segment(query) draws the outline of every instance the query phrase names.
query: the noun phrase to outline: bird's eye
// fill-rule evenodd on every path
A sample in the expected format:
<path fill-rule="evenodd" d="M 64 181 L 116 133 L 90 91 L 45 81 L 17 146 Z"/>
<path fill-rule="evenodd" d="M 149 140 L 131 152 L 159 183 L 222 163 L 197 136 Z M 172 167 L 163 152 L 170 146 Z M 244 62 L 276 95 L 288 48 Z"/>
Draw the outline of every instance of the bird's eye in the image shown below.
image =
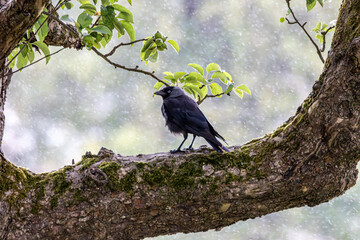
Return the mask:
<path fill-rule="evenodd" d="M 170 94 L 171 92 L 171 90 L 169 90 L 166 92 Z"/>

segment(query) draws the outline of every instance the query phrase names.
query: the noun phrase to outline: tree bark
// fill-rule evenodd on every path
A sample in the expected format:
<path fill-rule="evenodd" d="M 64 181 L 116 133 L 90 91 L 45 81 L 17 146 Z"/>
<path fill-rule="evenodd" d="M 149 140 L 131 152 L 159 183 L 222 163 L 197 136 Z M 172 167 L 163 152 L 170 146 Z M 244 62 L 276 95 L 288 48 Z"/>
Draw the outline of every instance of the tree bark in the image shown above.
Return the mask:
<path fill-rule="evenodd" d="M 15 166 L 1 156 L 0 165 L 0 237 L 10 239 L 136 239 L 180 232 L 194 232 L 223 227 L 239 221 L 294 207 L 318 205 L 342 194 L 356 182 L 358 172 L 356 168 L 360 152 L 360 0 L 345 0 L 341 7 L 331 48 L 322 73 L 309 96 L 302 104 L 294 116 L 272 133 L 241 146 L 232 147 L 230 153 L 220 154 L 206 148 L 183 154 L 174 154 L 162 153 L 130 157 L 117 155 L 103 148 L 97 155 L 87 153 L 79 163 L 50 173 L 34 174 L 27 170 Z"/>

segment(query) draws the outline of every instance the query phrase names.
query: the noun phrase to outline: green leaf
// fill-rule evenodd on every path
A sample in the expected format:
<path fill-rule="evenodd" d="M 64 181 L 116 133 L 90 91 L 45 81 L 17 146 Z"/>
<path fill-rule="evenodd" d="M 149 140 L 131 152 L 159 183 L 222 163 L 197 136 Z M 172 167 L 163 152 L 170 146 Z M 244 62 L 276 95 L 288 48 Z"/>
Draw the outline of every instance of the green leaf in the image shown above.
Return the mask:
<path fill-rule="evenodd" d="M 42 25 L 42 26 L 40 30 L 37 34 L 39 38 L 39 41 L 43 41 L 47 35 L 49 30 L 48 28 L 48 24 L 46 20 L 47 18 L 44 14 L 40 15 L 39 20 L 37 21 L 39 25 L 38 26 L 39 28 L 44 21 L 46 22 Z"/>
<path fill-rule="evenodd" d="M 65 4 L 64 4 L 67 9 L 71 9 L 74 5 L 70 2 L 65 2 Z"/>
<path fill-rule="evenodd" d="M 192 83 L 193 84 L 197 83 L 197 81 L 196 77 L 192 76 L 189 76 L 185 77 L 184 81 L 187 83 Z"/>
<path fill-rule="evenodd" d="M 245 92 L 249 95 L 251 95 L 251 92 L 248 87 L 244 85 L 239 85 L 241 86 L 236 87 L 236 89 L 241 90 Z"/>
<path fill-rule="evenodd" d="M 9 66 L 10 70 L 11 69 L 15 66 L 16 60 L 15 58 L 12 62 L 12 60 L 17 53 L 18 53 L 19 49 L 17 46 L 11 53 L 8 58 L 9 62 L 11 61 L 10 65 Z"/>
<path fill-rule="evenodd" d="M 77 21 L 83 29 L 84 28 L 89 27 L 92 22 L 92 17 L 88 14 L 85 12 L 82 13 L 78 16 Z"/>
<path fill-rule="evenodd" d="M 281 16 L 280 21 L 282 24 L 285 20 L 285 18 L 283 17 L 282 18 Z"/>
<path fill-rule="evenodd" d="M 227 94 L 231 92 L 234 87 L 234 84 L 232 83 L 230 84 L 229 84 L 226 91 L 225 90 L 225 94 Z"/>
<path fill-rule="evenodd" d="M 307 11 L 309 11 L 314 8 L 314 7 L 316 4 L 316 0 L 306 0 L 306 3 Z"/>
<path fill-rule="evenodd" d="M 30 63 L 32 63 L 35 57 L 34 50 L 33 52 L 32 45 L 29 43 L 27 47 L 28 48 L 27 55 L 27 59 L 28 59 Z"/>
<path fill-rule="evenodd" d="M 229 81 L 233 83 L 234 82 L 231 75 L 228 73 L 224 71 L 223 74 L 227 77 Z"/>
<path fill-rule="evenodd" d="M 104 25 L 100 25 L 96 26 L 90 29 L 90 31 L 95 32 L 101 33 L 103 34 L 107 34 L 111 35 L 112 33 L 110 29 Z"/>
<path fill-rule="evenodd" d="M 89 14 L 94 15 L 96 12 L 96 7 L 93 5 L 89 3 L 87 3 L 82 5 L 81 4 L 80 9 L 84 9 L 84 10 L 88 11 Z"/>
<path fill-rule="evenodd" d="M 204 75 L 204 71 L 202 67 L 198 64 L 194 63 L 191 63 L 187 65 L 190 66 L 194 68 L 196 70 L 202 75 Z"/>
<path fill-rule="evenodd" d="M 147 39 L 148 40 L 143 41 L 143 46 L 141 50 L 141 52 L 145 52 L 148 48 L 152 47 L 152 46 L 154 43 L 154 39 L 151 37 Z"/>
<path fill-rule="evenodd" d="M 163 72 L 163 74 L 168 75 L 174 76 L 174 74 L 170 72 Z"/>
<path fill-rule="evenodd" d="M 60 20 L 61 19 L 63 21 L 70 22 L 74 23 L 76 21 L 70 17 L 69 16 L 68 14 L 61 16 Z"/>
<path fill-rule="evenodd" d="M 199 88 L 201 92 L 201 95 L 200 93 L 201 98 L 203 98 L 207 95 L 208 91 L 208 89 L 206 85 L 204 85 L 204 86 Z"/>
<path fill-rule="evenodd" d="M 175 79 L 179 79 L 185 75 L 186 75 L 186 72 L 175 72 L 174 75 Z"/>
<path fill-rule="evenodd" d="M 207 92 L 207 88 L 205 87 L 202 88 L 206 89 L 206 92 L 199 88 L 199 87 L 192 84 L 186 84 L 182 87 L 191 89 L 193 93 L 196 93 L 195 97 L 195 99 L 197 94 L 200 98 L 201 100 L 204 96 L 205 98 L 205 96 Z"/>
<path fill-rule="evenodd" d="M 320 41 L 321 44 L 323 41 L 323 35 L 320 34 L 316 34 L 316 38 Z"/>
<path fill-rule="evenodd" d="M 216 83 L 212 83 L 209 85 L 211 93 L 214 95 L 221 94 L 223 91 L 221 87 L 221 86 Z M 223 97 L 221 96 L 223 95 L 219 96 L 217 97 Z"/>
<path fill-rule="evenodd" d="M 91 2 L 88 0 L 77 0 L 81 3 L 79 4 L 86 4 Z"/>
<path fill-rule="evenodd" d="M 149 60 L 154 63 L 158 60 L 158 53 L 156 50 L 155 53 L 154 53 L 150 56 Z"/>
<path fill-rule="evenodd" d="M 321 30 L 324 31 L 326 30 L 324 29 L 326 29 L 328 25 L 324 23 L 323 23 L 321 27 Z"/>
<path fill-rule="evenodd" d="M 174 49 L 178 52 L 179 52 L 179 47 L 177 43 L 173 40 L 167 40 L 168 43 L 171 44 Z"/>
<path fill-rule="evenodd" d="M 165 76 L 162 78 L 167 79 L 173 81 L 177 80 L 173 77 L 175 76 L 169 75 Z"/>
<path fill-rule="evenodd" d="M 216 71 L 212 74 L 211 78 L 219 78 L 223 83 L 227 84 L 228 81 L 227 76 L 222 72 L 220 71 Z"/>
<path fill-rule="evenodd" d="M 234 89 L 236 94 L 242 99 L 243 97 L 243 91 L 239 89 L 236 88 Z"/>
<path fill-rule="evenodd" d="M 115 29 L 114 28 L 114 21 L 116 20 L 115 15 L 115 11 L 113 6 L 103 6 L 102 4 L 101 9 L 101 15 L 104 25 L 105 25 L 111 30 Z"/>
<path fill-rule="evenodd" d="M 164 84 L 161 82 L 157 82 L 154 86 L 155 91 L 156 90 L 159 90 Z"/>
<path fill-rule="evenodd" d="M 25 45 L 21 44 L 20 47 L 21 50 L 22 48 L 21 54 L 23 57 L 27 57 L 27 55 L 28 47 Z"/>
<path fill-rule="evenodd" d="M 47 56 L 46 58 L 46 63 L 48 63 L 50 59 L 50 56 L 47 55 L 50 55 L 50 52 L 48 46 L 43 42 L 38 41 L 31 43 L 36 46 L 42 51 L 45 56 Z"/>
<path fill-rule="evenodd" d="M 21 69 L 23 67 L 27 65 L 27 57 L 25 57 L 21 54 L 20 53 L 17 57 L 17 63 L 16 65 L 17 69 Z"/>
<path fill-rule="evenodd" d="M 208 73 L 212 71 L 221 71 L 221 69 L 219 65 L 215 63 L 211 63 L 207 65 L 206 70 Z"/>
<path fill-rule="evenodd" d="M 133 23 L 133 15 L 131 11 L 125 7 L 118 4 L 113 4 L 114 9 L 120 12 L 117 16 L 117 18 L 120 18 L 128 21 L 129 22 Z"/>
<path fill-rule="evenodd" d="M 118 32 L 122 35 L 126 34 L 125 33 L 125 29 L 121 22 L 117 19 L 115 17 L 114 21 L 114 25 Z"/>
<path fill-rule="evenodd" d="M 132 5 L 132 0 L 127 0 L 130 5 Z"/>
<path fill-rule="evenodd" d="M 323 0 L 317 0 L 322 7 L 323 7 Z"/>
<path fill-rule="evenodd" d="M 197 72 L 193 72 L 189 73 L 189 76 L 191 76 L 195 77 L 197 81 L 205 85 L 207 84 L 206 80 L 205 79 L 202 75 Z"/>
<path fill-rule="evenodd" d="M 131 23 L 130 23 L 126 21 L 123 20 L 121 21 L 120 22 L 125 29 L 129 36 L 131 42 L 135 41 L 135 32 L 134 28 Z M 134 44 L 130 45 L 133 46 L 133 45 Z"/>
<path fill-rule="evenodd" d="M 96 5 L 97 4 L 97 0 L 93 0 L 94 4 Z"/>

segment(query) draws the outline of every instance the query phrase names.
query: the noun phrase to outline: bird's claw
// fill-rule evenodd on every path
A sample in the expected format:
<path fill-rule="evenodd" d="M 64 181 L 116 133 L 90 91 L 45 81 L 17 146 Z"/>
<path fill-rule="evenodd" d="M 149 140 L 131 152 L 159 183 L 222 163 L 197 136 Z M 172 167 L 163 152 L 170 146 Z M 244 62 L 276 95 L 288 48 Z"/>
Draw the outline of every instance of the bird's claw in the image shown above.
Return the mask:
<path fill-rule="evenodd" d="M 188 151 L 194 151 L 194 148 L 190 147 L 192 148 L 186 148 L 183 150 Z"/>

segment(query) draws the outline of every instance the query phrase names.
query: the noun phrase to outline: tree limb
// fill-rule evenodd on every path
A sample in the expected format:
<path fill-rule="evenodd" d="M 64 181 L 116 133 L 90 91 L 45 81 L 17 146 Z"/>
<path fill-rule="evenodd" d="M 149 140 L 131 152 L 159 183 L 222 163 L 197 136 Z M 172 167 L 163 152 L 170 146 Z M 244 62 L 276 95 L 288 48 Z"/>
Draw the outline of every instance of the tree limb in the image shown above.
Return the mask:
<path fill-rule="evenodd" d="M 296 114 L 274 132 L 244 145 L 230 148 L 232 152 L 220 154 L 206 148 L 183 154 L 160 153 L 147 155 L 129 156 L 117 155 L 103 148 L 96 156 L 88 152 L 79 163 L 50 173 L 34 174 L 27 170 L 14 166 L 0 154 L 0 236 L 10 240 L 15 239 L 61 239 L 65 236 L 72 239 L 136 239 L 180 232 L 192 232 L 224 227 L 239 221 L 294 207 L 318 205 L 342 194 L 356 182 L 358 171 L 356 167 L 360 154 L 360 18 L 358 12 L 359 0 L 345 0 L 341 9 L 331 48 L 322 73 L 314 85 L 312 92 L 299 108 Z"/>

